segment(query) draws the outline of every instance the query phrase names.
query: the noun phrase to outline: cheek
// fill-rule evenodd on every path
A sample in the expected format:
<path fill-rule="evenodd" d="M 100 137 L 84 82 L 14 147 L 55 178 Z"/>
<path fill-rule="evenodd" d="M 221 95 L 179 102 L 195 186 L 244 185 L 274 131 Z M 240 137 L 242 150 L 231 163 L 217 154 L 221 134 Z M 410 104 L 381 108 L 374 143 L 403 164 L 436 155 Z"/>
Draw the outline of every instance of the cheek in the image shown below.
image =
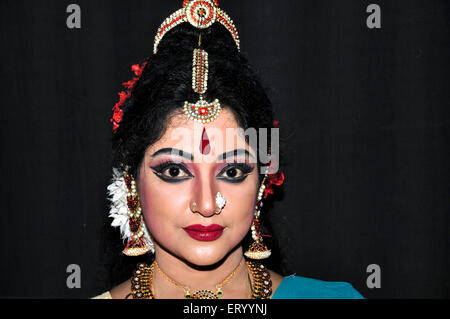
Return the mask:
<path fill-rule="evenodd" d="M 253 219 L 256 202 L 256 189 L 257 187 L 256 182 L 253 182 L 241 187 L 236 187 L 236 185 L 227 185 L 223 187 L 223 193 L 226 194 L 227 203 L 224 211 L 230 218 L 231 226 L 242 235 L 245 236 Z"/>
<path fill-rule="evenodd" d="M 182 191 L 182 186 L 174 184 L 168 185 L 163 185 L 159 182 L 148 178 L 142 180 L 139 185 L 139 194 L 142 210 L 147 227 L 153 236 L 158 237 L 159 234 L 165 234 L 174 232 L 180 229 L 182 218 L 180 218 L 182 214 L 187 212 L 188 195 Z"/>

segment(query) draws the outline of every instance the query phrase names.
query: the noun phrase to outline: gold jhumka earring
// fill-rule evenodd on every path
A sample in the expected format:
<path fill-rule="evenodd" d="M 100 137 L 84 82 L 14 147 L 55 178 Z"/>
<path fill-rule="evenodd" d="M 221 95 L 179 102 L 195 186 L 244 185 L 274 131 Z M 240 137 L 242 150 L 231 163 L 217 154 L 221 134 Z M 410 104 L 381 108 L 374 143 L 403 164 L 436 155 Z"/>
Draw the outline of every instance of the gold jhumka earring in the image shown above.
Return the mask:
<path fill-rule="evenodd" d="M 151 250 L 153 245 L 151 243 L 146 237 L 146 230 L 145 225 L 141 211 L 140 203 L 138 195 L 136 188 L 136 183 L 133 177 L 126 172 L 125 171 L 124 176 L 127 189 L 127 202 L 129 222 L 129 227 L 131 232 L 131 236 L 128 240 L 127 244 L 123 251 L 124 254 L 128 256 L 135 256 L 142 255 L 146 253 Z"/>
<path fill-rule="evenodd" d="M 111 203 L 109 217 L 113 218 L 112 227 L 120 227 L 122 238 L 128 240 L 123 253 L 128 256 L 136 256 L 144 254 L 148 252 L 154 252 L 154 245 L 144 222 L 141 210 L 140 203 L 136 187 L 136 183 L 133 177 L 128 171 L 128 166 L 121 169 L 113 168 L 113 177 L 111 183 L 107 188 Z"/>
<path fill-rule="evenodd" d="M 260 229 L 260 223 L 259 216 L 260 218 L 261 209 L 263 205 L 262 201 L 264 194 L 265 187 L 265 182 L 267 178 L 267 173 L 264 177 L 259 189 L 257 197 L 257 202 L 255 208 L 254 218 L 252 223 L 251 230 L 253 242 L 245 253 L 244 252 L 245 256 L 251 259 L 258 259 L 256 260 L 268 258 L 271 254 L 271 250 L 269 250 L 265 244 L 264 244 Z"/>

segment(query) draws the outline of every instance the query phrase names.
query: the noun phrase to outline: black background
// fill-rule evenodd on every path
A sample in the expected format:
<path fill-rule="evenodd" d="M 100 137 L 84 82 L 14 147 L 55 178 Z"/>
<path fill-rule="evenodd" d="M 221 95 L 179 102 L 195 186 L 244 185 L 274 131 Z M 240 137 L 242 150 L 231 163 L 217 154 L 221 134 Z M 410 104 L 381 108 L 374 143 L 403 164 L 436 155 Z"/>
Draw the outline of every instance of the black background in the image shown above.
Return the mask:
<path fill-rule="evenodd" d="M 449 149 L 450 126 L 449 97 L 449 4 L 445 1 L 317 1 L 221 0 L 221 6 L 233 19 L 240 33 L 241 47 L 261 76 L 275 107 L 284 144 L 286 181 L 283 200 L 276 203 L 272 216 L 275 234 L 280 234 L 280 250 L 291 270 L 299 275 L 331 281 L 348 281 L 367 298 L 448 298 L 450 294 L 449 219 L 450 164 Z M 181 6 L 181 1 L 159 1 L 137 0 L 93 1 L 30 0 L 26 1 L 1 1 L 1 83 L 2 97 L 0 117 L 1 155 L 1 242 L 0 297 L 91 297 L 99 292 L 100 229 L 107 214 L 106 188 L 111 172 L 111 108 L 117 102 L 121 84 L 132 77 L 130 67 L 151 54 L 155 32 L 162 21 Z M 382 29 L 368 29 L 366 8 L 371 2 L 381 6 Z M 377 263 L 381 268 L 381 289 L 369 289 L 366 285 L 366 266 Z M 81 268 L 81 289 L 67 289 L 66 266 L 77 263 Z M 81 6 L 81 29 L 68 29 L 66 8 L 71 2 Z"/>

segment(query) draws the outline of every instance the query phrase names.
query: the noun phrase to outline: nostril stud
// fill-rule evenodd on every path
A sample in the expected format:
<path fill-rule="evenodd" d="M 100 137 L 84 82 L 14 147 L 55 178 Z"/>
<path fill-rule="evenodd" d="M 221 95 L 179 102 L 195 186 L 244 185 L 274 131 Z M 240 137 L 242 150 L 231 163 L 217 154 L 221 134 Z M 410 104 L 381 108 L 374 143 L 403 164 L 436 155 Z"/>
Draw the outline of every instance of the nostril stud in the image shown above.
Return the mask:
<path fill-rule="evenodd" d="M 197 209 L 197 205 L 195 201 L 191 203 L 190 208 L 193 213 L 197 213 L 198 212 Z"/>

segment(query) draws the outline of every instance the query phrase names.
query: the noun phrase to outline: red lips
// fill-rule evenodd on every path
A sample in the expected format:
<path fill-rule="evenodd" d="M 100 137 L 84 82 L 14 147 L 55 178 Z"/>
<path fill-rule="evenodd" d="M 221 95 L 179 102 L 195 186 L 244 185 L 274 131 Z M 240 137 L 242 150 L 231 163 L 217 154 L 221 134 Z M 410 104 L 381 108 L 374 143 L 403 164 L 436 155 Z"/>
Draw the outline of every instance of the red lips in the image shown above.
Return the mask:
<path fill-rule="evenodd" d="M 196 240 L 203 241 L 212 241 L 217 239 L 222 235 L 224 227 L 220 225 L 216 224 L 213 224 L 206 226 L 198 224 L 194 224 L 196 225 L 191 225 L 183 228 L 189 236 Z"/>

